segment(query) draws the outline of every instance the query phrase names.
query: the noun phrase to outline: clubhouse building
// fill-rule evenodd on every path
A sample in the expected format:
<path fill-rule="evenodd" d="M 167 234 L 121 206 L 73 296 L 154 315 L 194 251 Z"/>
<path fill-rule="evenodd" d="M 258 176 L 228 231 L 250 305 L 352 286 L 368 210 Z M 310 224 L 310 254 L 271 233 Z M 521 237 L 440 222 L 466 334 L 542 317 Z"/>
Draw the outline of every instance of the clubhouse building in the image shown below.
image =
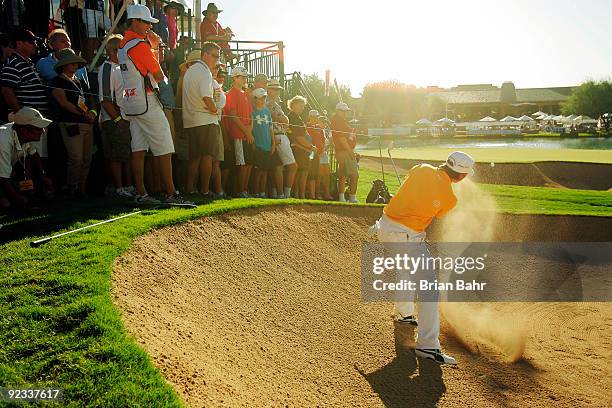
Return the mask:
<path fill-rule="evenodd" d="M 575 87 L 529 88 L 516 89 L 512 82 L 504 82 L 500 88 L 491 84 L 482 84 L 460 85 L 449 89 L 433 88 L 428 88 L 429 93 L 439 97 L 446 105 L 448 117 L 457 121 L 468 121 L 477 120 L 486 116 L 502 118 L 508 115 L 518 117 L 538 111 L 556 115 L 560 113 L 561 103 L 568 99 Z"/>

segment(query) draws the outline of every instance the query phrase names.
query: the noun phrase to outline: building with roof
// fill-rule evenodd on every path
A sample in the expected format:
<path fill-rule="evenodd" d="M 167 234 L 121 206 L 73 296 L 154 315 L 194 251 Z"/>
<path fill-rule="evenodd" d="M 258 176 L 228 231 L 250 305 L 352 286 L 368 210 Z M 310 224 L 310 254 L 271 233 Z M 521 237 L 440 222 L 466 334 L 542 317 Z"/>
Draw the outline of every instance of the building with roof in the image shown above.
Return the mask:
<path fill-rule="evenodd" d="M 499 118 L 509 115 L 517 117 L 538 111 L 542 111 L 551 114 L 560 114 L 561 103 L 568 99 L 575 87 L 529 88 L 516 89 L 512 82 L 504 82 L 500 88 L 491 84 L 481 84 L 461 85 L 445 90 L 433 90 L 429 93 L 440 98 L 447 106 L 448 116 L 460 120 L 476 120 L 485 116 L 491 116 Z"/>

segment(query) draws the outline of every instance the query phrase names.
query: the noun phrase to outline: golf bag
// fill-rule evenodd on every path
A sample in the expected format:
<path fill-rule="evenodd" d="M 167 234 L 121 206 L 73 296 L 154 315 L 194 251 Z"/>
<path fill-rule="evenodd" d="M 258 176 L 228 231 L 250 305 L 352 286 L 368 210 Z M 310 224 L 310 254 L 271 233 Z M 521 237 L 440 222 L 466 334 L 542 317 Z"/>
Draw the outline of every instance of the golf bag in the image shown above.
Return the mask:
<path fill-rule="evenodd" d="M 366 203 L 371 203 L 384 204 L 388 203 L 391 198 L 391 196 L 386 185 L 384 181 L 377 179 L 372 182 L 372 186 L 370 191 L 367 196 Z"/>

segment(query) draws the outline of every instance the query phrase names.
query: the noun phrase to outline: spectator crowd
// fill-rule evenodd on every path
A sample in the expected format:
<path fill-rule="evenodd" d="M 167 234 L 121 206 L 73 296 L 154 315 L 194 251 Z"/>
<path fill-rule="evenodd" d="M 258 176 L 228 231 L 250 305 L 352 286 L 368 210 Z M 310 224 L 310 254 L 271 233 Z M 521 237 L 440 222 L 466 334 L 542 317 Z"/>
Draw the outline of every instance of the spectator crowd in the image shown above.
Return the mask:
<path fill-rule="evenodd" d="M 78 200 L 96 191 L 101 182 L 105 183 L 104 194 L 120 200 L 131 200 L 138 205 L 187 204 L 194 200 L 213 200 L 233 197 L 333 199 L 336 191 L 339 201 L 356 202 L 358 167 L 354 151 L 356 138 L 347 118 L 348 104 L 338 103 L 332 119 L 314 109 L 307 110 L 308 101 L 298 94 L 284 103 L 280 98 L 283 90 L 280 81 L 262 74 L 252 75 L 240 64 L 240 59 L 227 45 L 234 33 L 217 22 L 220 11 L 213 2 L 208 5 L 200 28 L 201 44 L 196 50 L 190 37 L 179 37 L 176 19 L 182 4 L 152 1 L 149 6 L 133 3 L 105 45 L 106 59 L 94 69 L 87 69 L 103 37 L 99 30 L 106 26 L 103 14 L 85 13 L 82 2 L 64 0 L 62 4 L 67 29 L 53 28 L 44 40 L 23 27 L 15 27 L 9 35 L 0 35 L 0 113 L 0 208 L 24 211 L 34 202 L 43 203 L 58 195 Z M 337 162 L 337 185 L 330 185 L 331 155 Z M 101 12 L 99 2 L 85 1 L 85 5 Z M 112 5 L 118 11 L 124 2 L 115 0 Z M 74 27 L 85 24 L 85 35 Z"/>

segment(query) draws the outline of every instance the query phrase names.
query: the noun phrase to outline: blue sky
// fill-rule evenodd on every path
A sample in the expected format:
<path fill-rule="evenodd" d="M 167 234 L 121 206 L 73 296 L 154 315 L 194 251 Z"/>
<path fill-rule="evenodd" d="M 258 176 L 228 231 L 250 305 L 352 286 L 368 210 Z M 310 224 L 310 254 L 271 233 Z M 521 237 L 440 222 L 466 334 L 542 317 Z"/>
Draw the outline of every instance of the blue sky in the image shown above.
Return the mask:
<path fill-rule="evenodd" d="M 456 0 L 379 0 L 375 1 L 353 0 L 313 0 L 298 2 L 283 0 L 220 0 L 215 3 L 224 10 L 219 20 L 225 26 L 230 26 L 239 39 L 284 41 L 286 48 L 286 70 L 318 73 L 322 78 L 326 69 L 330 69 L 339 82 L 349 85 L 356 96 L 367 82 L 392 79 L 421 86 L 435 85 L 445 87 L 468 83 L 490 83 L 498 85 L 510 79 L 518 87 L 539 87 L 576 85 L 587 79 L 608 79 L 612 71 L 612 0 L 516 0 L 512 1 Z M 209 1 L 201 0 L 204 8 Z"/>
<path fill-rule="evenodd" d="M 230 26 L 239 38 L 281 40 L 286 43 L 287 69 L 323 74 L 328 67 L 341 83 L 350 84 L 354 94 L 358 94 L 366 82 L 388 79 L 395 79 L 420 86 L 436 85 L 445 87 L 467 83 L 492 83 L 498 85 L 511 79 L 517 87 L 534 87 L 576 85 L 588 78 L 601 79 L 609 77 L 612 69 L 612 0 L 569 1 L 565 0 L 467 1 L 393 1 L 389 0 L 367 1 L 329 1 L 312 0 L 305 2 L 243 0 L 217 4 L 225 9 L 220 18 L 221 23 Z"/>

